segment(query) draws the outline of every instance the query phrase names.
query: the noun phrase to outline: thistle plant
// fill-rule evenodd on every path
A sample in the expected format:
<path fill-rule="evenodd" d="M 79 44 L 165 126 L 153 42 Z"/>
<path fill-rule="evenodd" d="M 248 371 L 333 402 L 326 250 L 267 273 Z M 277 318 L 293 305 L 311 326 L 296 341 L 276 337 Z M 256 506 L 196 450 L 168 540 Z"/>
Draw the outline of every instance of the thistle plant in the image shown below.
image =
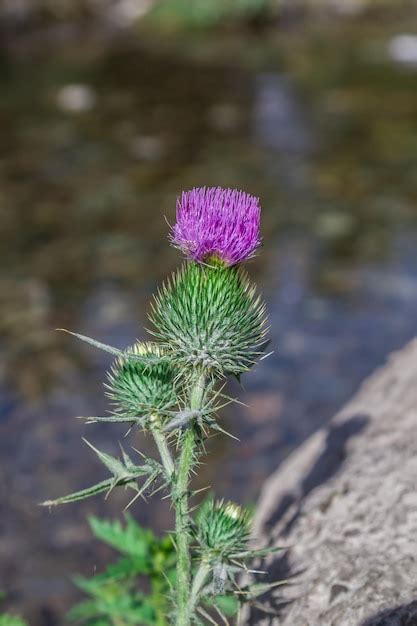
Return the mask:
<path fill-rule="evenodd" d="M 227 623 L 227 616 L 245 601 L 258 604 L 257 597 L 275 585 L 259 584 L 241 586 L 240 573 L 249 571 L 249 564 L 255 557 L 263 557 L 276 549 L 254 550 L 249 548 L 250 516 L 236 504 L 211 499 L 196 508 L 190 480 L 205 452 L 205 441 L 212 431 L 225 432 L 218 420 L 218 412 L 224 405 L 237 401 L 224 393 L 225 380 L 231 375 L 238 379 L 265 355 L 267 324 L 264 304 L 241 264 L 255 254 L 260 245 L 260 207 L 258 199 L 241 191 L 217 188 L 200 188 L 186 192 L 178 199 L 176 221 L 170 233 L 171 243 L 185 255 L 184 263 L 160 288 L 151 305 L 150 316 L 152 342 L 138 342 L 123 351 L 76 333 L 71 333 L 80 339 L 117 357 L 108 374 L 106 389 L 112 405 L 108 415 L 86 417 L 86 422 L 126 422 L 131 436 L 139 430 L 149 432 L 154 438 L 159 455 L 157 459 L 144 456 L 134 460 L 122 447 L 119 459 L 97 449 L 87 441 L 112 476 L 80 491 L 43 504 L 49 506 L 71 502 L 122 486 L 134 493 L 129 505 L 141 496 L 162 493 L 170 498 L 175 512 L 175 527 L 172 538 L 176 554 L 176 576 L 171 584 L 169 621 L 177 626 L 212 623 L 219 619 Z"/>

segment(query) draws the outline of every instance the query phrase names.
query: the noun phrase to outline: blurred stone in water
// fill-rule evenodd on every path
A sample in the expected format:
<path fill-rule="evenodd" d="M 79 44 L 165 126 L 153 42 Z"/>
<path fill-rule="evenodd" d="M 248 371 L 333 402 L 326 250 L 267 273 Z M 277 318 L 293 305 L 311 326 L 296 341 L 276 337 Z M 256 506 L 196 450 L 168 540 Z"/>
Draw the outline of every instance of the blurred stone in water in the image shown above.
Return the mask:
<path fill-rule="evenodd" d="M 318 234 L 329 239 L 341 237 L 351 233 L 355 225 L 354 216 L 348 213 L 336 212 L 330 212 L 322 213 L 318 218 L 316 227 Z"/>
<path fill-rule="evenodd" d="M 208 113 L 208 120 L 210 125 L 217 130 L 224 131 L 233 131 L 239 126 L 241 119 L 241 115 L 239 109 L 232 104 L 226 103 L 218 103 L 209 108 Z"/>
<path fill-rule="evenodd" d="M 388 44 L 388 52 L 391 59 L 396 62 L 411 65 L 417 66 L 417 35 L 413 34 L 400 34 L 391 38 Z"/>
<path fill-rule="evenodd" d="M 96 105 L 96 96 L 93 90 L 90 86 L 82 84 L 69 84 L 60 89 L 57 95 L 57 104 L 62 110 L 73 113 L 77 113 L 91 110 Z"/>
<path fill-rule="evenodd" d="M 6 19 L 14 20 L 19 21 L 26 17 L 30 13 L 33 8 L 32 3 L 28 0 L 2 0 L 0 8 L 0 15 Z"/>
<path fill-rule="evenodd" d="M 145 14 L 146 14 L 153 4 L 152 0 L 119 0 L 119 1 L 111 4 L 108 10 L 108 17 L 118 26 L 125 27 L 129 26 Z"/>
<path fill-rule="evenodd" d="M 298 194 L 308 188 L 308 158 L 312 149 L 312 138 L 295 90 L 291 81 L 287 76 L 276 73 L 259 73 L 255 81 L 255 98 L 253 114 L 253 132 L 256 143 L 271 153 L 268 164 L 268 170 L 271 177 L 280 180 L 279 185 L 284 185 L 288 190 L 296 194 L 298 203 L 301 199 Z"/>
<path fill-rule="evenodd" d="M 264 147 L 280 151 L 299 152 L 304 153 L 309 151 L 311 146 L 311 140 L 293 87 L 288 77 L 275 73 L 262 73 L 257 75 L 255 87 L 254 124 L 254 133 L 258 142 Z"/>
<path fill-rule="evenodd" d="M 138 159 L 148 161 L 157 161 L 163 156 L 165 151 L 163 142 L 161 138 L 153 135 L 138 135 L 131 140 L 131 149 L 132 155 Z"/>

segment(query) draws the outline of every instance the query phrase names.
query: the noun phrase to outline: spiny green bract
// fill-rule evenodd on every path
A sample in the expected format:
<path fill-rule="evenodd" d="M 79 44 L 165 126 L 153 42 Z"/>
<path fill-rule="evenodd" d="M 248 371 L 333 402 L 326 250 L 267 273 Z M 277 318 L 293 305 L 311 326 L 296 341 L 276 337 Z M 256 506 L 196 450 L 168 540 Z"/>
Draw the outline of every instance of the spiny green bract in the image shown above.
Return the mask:
<path fill-rule="evenodd" d="M 163 361 L 156 363 L 146 364 L 128 357 L 120 357 L 114 363 L 108 375 L 107 387 L 109 396 L 115 403 L 117 412 L 134 417 L 144 417 L 165 409 L 173 408 L 177 401 L 177 395 L 175 387 L 175 376 L 173 367 L 169 362 Z M 137 343 L 127 351 L 139 355 L 147 355 L 159 357 L 163 356 L 163 350 L 154 343 L 149 342 Z"/>
<path fill-rule="evenodd" d="M 226 556 L 245 549 L 249 537 L 250 527 L 250 519 L 248 513 L 237 505 L 231 502 L 217 501 L 210 500 L 201 506 L 196 519 L 196 529 L 195 534 L 202 551 L 216 554 Z"/>
<path fill-rule="evenodd" d="M 230 374 L 238 375 L 251 367 L 260 355 L 262 345 L 266 332 L 266 318 L 264 304 L 257 295 L 246 273 L 236 267 L 210 267 L 188 262 L 166 282 L 154 300 L 150 318 L 156 329 L 153 334 L 170 353 L 179 366 L 199 368 L 209 374 L 221 375 Z"/>

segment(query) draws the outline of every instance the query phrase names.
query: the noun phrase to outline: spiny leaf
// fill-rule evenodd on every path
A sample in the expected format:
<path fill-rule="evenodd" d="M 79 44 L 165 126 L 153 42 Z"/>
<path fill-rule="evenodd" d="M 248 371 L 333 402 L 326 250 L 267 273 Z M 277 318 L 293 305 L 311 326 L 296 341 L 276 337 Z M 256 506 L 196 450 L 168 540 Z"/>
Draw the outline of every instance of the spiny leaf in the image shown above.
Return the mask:
<path fill-rule="evenodd" d="M 107 492 L 115 486 L 130 486 L 129 483 L 133 482 L 133 478 L 131 477 L 117 480 L 110 478 L 92 486 L 65 496 L 52 500 L 48 500 L 41 503 L 41 506 L 56 506 L 62 504 L 70 503 L 96 495 L 103 492 Z"/>
<path fill-rule="evenodd" d="M 162 432 L 169 432 L 178 428 L 184 428 L 188 426 L 192 421 L 202 414 L 201 411 L 189 410 L 184 410 L 176 413 L 174 417 L 165 425 Z"/>
<path fill-rule="evenodd" d="M 86 424 L 90 424 L 102 422 L 106 423 L 117 423 L 115 422 L 124 423 L 141 423 L 144 418 L 137 416 L 118 415 L 117 413 L 109 416 L 80 416 L 76 418 L 85 420 Z"/>
<path fill-rule="evenodd" d="M 119 460 L 106 453 L 101 452 L 90 443 L 87 439 L 83 438 L 83 441 L 96 453 L 98 457 L 102 462 L 109 470 L 115 477 L 123 477 L 127 475 L 128 471 L 124 464 Z M 145 469 L 142 473 L 147 473 Z"/>
<path fill-rule="evenodd" d="M 124 463 L 127 469 L 131 470 L 136 468 L 137 467 L 133 462 L 130 457 L 126 452 L 121 444 L 119 444 L 121 449 L 123 460 Z"/>
<path fill-rule="evenodd" d="M 142 355 L 124 350 L 119 349 L 109 345 L 105 344 L 87 336 L 67 330 L 68 329 L 58 328 L 57 330 L 71 335 L 101 350 L 118 357 L 127 358 L 141 362 L 146 365 L 152 363 L 159 363 L 163 361 L 169 361 L 168 355 L 155 357 L 148 355 Z"/>
<path fill-rule="evenodd" d="M 109 469 L 116 469 L 121 472 L 110 478 L 90 487 L 56 499 L 43 502 L 40 506 L 54 506 L 73 502 L 93 496 L 103 492 L 110 493 L 115 487 L 122 486 L 126 486 L 138 491 L 136 479 L 151 472 L 155 475 L 157 463 L 150 460 L 148 465 L 136 466 L 132 464 L 126 467 L 119 461 L 108 455 L 103 455 L 107 458 L 105 460 L 100 456 L 105 453 L 101 453 L 97 455 Z M 89 444 L 98 454 L 99 452 L 94 447 Z"/>
<path fill-rule="evenodd" d="M 284 547 L 272 547 L 270 548 L 258 549 L 252 550 L 248 550 L 237 553 L 231 555 L 231 558 L 237 559 L 256 558 L 261 558 L 267 556 L 271 554 L 276 553 L 285 549 Z"/>
<path fill-rule="evenodd" d="M 234 591 L 235 595 L 243 595 L 246 601 L 256 598 L 266 593 L 272 589 L 283 585 L 287 584 L 288 580 L 284 580 L 271 583 L 256 583 L 238 591 Z"/>
<path fill-rule="evenodd" d="M 267 606 L 266 605 L 256 601 L 251 601 L 251 606 L 257 609 L 266 614 L 270 615 L 277 616 L 277 613 L 276 609 L 271 608 Z"/>

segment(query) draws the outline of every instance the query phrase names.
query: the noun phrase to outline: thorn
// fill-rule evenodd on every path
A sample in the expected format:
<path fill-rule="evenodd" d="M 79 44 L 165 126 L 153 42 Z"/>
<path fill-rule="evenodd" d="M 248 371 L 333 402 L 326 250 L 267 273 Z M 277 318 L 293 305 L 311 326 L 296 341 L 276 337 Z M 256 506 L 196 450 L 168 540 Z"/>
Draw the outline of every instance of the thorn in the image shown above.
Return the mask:
<path fill-rule="evenodd" d="M 215 426 L 213 424 L 212 428 L 215 430 L 217 430 L 235 440 L 239 442 L 240 442 L 240 439 L 219 426 L 217 422 Z"/>
<path fill-rule="evenodd" d="M 215 626 L 219 626 L 217 622 L 201 607 L 198 607 L 197 610 L 198 614 L 199 613 L 212 624 Z"/>
<path fill-rule="evenodd" d="M 146 503 L 146 499 L 141 492 L 140 490 L 129 503 L 124 507 L 123 511 L 124 511 L 128 510 L 135 501 L 141 496 Z"/>
<path fill-rule="evenodd" d="M 117 479 L 115 479 L 110 486 L 104 498 L 106 501 L 110 494 L 117 485 Z"/>
<path fill-rule="evenodd" d="M 227 619 L 221 611 L 215 604 L 214 606 L 215 610 L 216 610 L 220 617 L 223 621 L 225 625 L 226 626 L 230 626 L 230 625 Z"/>
<path fill-rule="evenodd" d="M 147 458 L 145 454 L 140 451 L 133 446 L 132 445 L 132 449 L 137 453 L 143 458 L 145 459 Z"/>
<path fill-rule="evenodd" d="M 204 487 L 197 490 L 192 491 L 191 493 L 191 497 L 193 497 L 198 494 L 211 488 L 211 485 Z"/>
<path fill-rule="evenodd" d="M 160 491 L 166 487 L 167 487 L 167 483 L 164 483 L 161 485 L 149 494 L 149 497 L 151 497 L 153 496 Z"/>
<path fill-rule="evenodd" d="M 82 437 L 81 438 L 92 450 L 96 452 L 98 451 L 86 438 Z"/>

